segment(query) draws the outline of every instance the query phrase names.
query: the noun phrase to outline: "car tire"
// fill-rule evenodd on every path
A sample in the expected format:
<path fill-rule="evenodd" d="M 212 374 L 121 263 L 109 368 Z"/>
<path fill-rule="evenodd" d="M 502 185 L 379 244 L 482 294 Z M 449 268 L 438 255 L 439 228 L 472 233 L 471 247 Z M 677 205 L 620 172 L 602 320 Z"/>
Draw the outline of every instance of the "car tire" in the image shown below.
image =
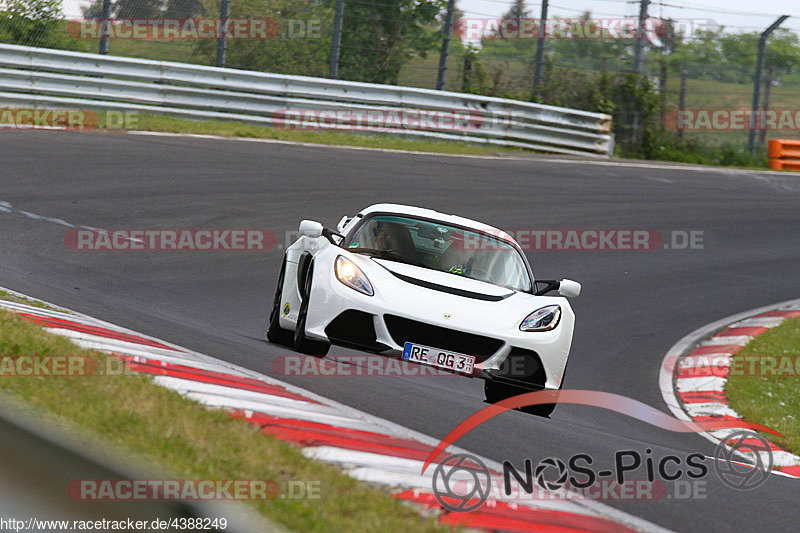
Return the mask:
<path fill-rule="evenodd" d="M 294 349 L 307 355 L 324 356 L 328 353 L 330 347 L 330 343 L 310 339 L 306 337 L 305 332 L 307 315 L 311 292 L 313 273 L 313 260 L 308 268 L 302 293 L 302 300 L 294 333 Z"/>
<path fill-rule="evenodd" d="M 493 404 L 512 397 L 528 392 L 532 392 L 531 390 L 520 387 L 489 381 L 485 381 L 485 398 L 487 402 Z M 557 404 L 553 403 L 551 404 L 545 404 L 521 407 L 519 410 L 526 413 L 544 417 L 548 417 L 553 411 Z"/>
<path fill-rule="evenodd" d="M 271 343 L 289 347 L 293 346 L 293 335 L 292 331 L 280 327 L 279 322 L 281 308 L 282 292 L 285 278 L 286 266 L 286 256 L 284 256 L 278 280 L 272 308 L 270 313 L 268 327 L 266 336 L 268 341 Z"/>

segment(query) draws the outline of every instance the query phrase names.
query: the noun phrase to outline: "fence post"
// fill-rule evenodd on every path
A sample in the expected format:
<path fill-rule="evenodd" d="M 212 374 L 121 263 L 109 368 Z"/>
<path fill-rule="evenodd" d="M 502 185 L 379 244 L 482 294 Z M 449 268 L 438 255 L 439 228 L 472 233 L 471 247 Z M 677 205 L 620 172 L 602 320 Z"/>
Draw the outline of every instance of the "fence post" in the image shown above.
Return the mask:
<path fill-rule="evenodd" d="M 344 0 L 336 0 L 335 6 L 334 23 L 329 62 L 329 78 L 334 79 L 338 78 L 339 63 L 344 11 Z"/>
<path fill-rule="evenodd" d="M 224 67 L 226 60 L 227 37 L 228 31 L 229 5 L 229 0 L 221 0 L 220 13 L 220 19 L 221 23 L 218 38 L 216 60 L 215 65 L 218 67 Z"/>
<path fill-rule="evenodd" d="M 638 74 L 640 74 L 641 70 L 642 59 L 645 35 L 644 36 L 645 26 L 645 22 L 648 16 L 649 0 L 640 0 L 640 7 L 637 25 L 635 46 L 634 53 L 634 72 L 637 76 L 637 84 L 638 82 Z"/>
<path fill-rule="evenodd" d="M 471 83 L 472 59 L 472 52 L 468 49 L 464 56 L 463 68 L 462 81 L 462 92 L 467 93 L 471 90 Z"/>
<path fill-rule="evenodd" d="M 111 0 L 103 0 L 103 4 L 101 26 L 101 36 L 99 44 L 99 54 L 106 55 L 108 54 L 109 47 L 108 42 L 108 37 L 110 28 L 111 8 Z"/>
<path fill-rule="evenodd" d="M 542 0 L 541 7 L 541 12 L 538 27 L 538 38 L 535 63 L 533 87 L 533 98 L 537 100 L 540 96 L 540 88 L 542 80 L 542 76 L 545 45 L 547 34 L 547 26 L 548 0 Z"/>
<path fill-rule="evenodd" d="M 758 51 L 755 75 L 754 76 L 754 86 L 753 99 L 751 109 L 750 126 L 750 130 L 748 138 L 748 149 L 751 155 L 754 155 L 755 151 L 756 117 L 759 112 L 759 101 L 762 69 L 763 68 L 766 44 L 769 35 L 788 18 L 788 15 L 782 15 L 760 35 L 758 47 Z"/>
<path fill-rule="evenodd" d="M 444 87 L 447 58 L 449 54 L 450 36 L 452 28 L 453 19 L 455 4 L 455 0 L 448 0 L 446 16 L 445 17 L 443 33 L 444 33 L 440 55 L 436 86 L 436 90 L 442 90 Z"/>
<path fill-rule="evenodd" d="M 774 79 L 774 67 L 768 67 L 765 83 L 765 89 L 762 110 L 760 117 L 761 121 L 759 135 L 759 144 L 764 144 L 766 137 L 766 127 L 765 118 L 769 108 L 769 103 L 771 87 Z"/>
<path fill-rule="evenodd" d="M 685 102 L 687 86 L 687 80 L 688 74 L 687 70 L 683 70 L 681 74 L 680 88 L 679 95 L 679 107 L 677 121 L 678 134 L 679 138 L 683 138 L 684 133 L 682 123 L 682 111 L 684 111 L 686 103 Z"/>
<path fill-rule="evenodd" d="M 668 77 L 668 68 L 667 61 L 662 53 L 661 60 L 661 65 L 660 78 L 659 82 L 661 95 L 660 110 L 660 127 L 661 131 L 664 131 L 665 125 L 664 123 L 666 112 L 667 85 Z"/>

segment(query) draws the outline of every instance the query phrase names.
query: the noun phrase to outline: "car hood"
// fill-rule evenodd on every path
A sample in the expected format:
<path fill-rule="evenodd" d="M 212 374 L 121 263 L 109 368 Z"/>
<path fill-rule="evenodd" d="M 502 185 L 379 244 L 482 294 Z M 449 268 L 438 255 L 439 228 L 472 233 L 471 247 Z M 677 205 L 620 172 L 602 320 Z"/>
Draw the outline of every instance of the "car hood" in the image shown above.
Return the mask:
<path fill-rule="evenodd" d="M 431 269 L 380 258 L 372 258 L 373 261 L 391 272 L 400 278 L 412 283 L 419 282 L 430 284 L 444 288 L 485 296 L 495 300 L 502 300 L 517 293 L 513 290 L 473 279 Z"/>

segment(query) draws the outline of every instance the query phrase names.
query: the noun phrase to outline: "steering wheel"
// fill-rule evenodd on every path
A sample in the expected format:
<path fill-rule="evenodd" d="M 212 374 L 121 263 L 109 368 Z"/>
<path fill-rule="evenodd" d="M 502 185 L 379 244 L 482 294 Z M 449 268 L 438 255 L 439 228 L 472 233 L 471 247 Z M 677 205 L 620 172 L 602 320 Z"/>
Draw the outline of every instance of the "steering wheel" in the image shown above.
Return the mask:
<path fill-rule="evenodd" d="M 474 272 L 484 275 L 484 279 L 479 279 L 479 281 L 488 281 L 495 284 L 498 283 L 494 276 L 490 274 L 487 270 L 477 267 L 472 266 L 464 269 L 464 274 L 471 274 Z"/>

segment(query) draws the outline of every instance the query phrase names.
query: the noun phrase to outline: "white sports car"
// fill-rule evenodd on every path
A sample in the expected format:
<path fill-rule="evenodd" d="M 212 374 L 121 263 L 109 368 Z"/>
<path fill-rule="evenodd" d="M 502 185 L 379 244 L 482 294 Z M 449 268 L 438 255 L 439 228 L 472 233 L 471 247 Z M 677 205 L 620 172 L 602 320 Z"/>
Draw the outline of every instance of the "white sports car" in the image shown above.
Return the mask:
<path fill-rule="evenodd" d="M 372 205 L 353 217 L 343 217 L 335 231 L 307 219 L 300 223 L 300 238 L 285 251 L 271 313 L 267 337 L 270 342 L 290 346 L 303 353 L 322 356 L 328 352 L 331 343 L 427 365 L 458 374 L 485 379 L 486 400 L 493 402 L 531 390 L 559 389 L 563 381 L 573 335 L 574 314 L 565 296 L 578 296 L 581 286 L 572 280 L 535 281 L 529 263 L 517 242 L 503 231 L 469 219 L 420 208 L 391 204 Z M 540 414 L 549 414 L 554 405 L 533 409 Z M 557 289 L 561 296 L 543 295 Z"/>

